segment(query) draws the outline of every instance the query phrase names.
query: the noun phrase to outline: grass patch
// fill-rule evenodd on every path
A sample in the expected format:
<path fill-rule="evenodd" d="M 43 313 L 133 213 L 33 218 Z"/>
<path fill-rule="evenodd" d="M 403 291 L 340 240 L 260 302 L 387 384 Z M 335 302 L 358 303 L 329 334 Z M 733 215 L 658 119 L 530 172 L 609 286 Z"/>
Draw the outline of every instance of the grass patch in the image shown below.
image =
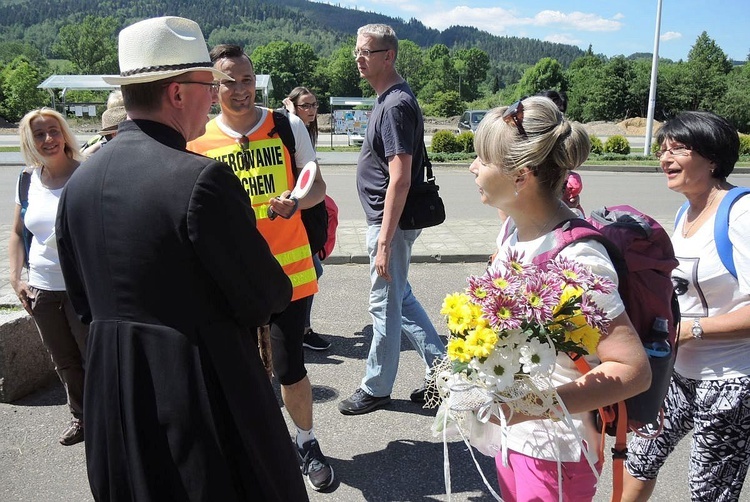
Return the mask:
<path fill-rule="evenodd" d="M 19 306 L 7 305 L 0 305 L 0 315 L 14 313 L 19 311 L 24 310 L 23 307 Z"/>
<path fill-rule="evenodd" d="M 4 147 L 0 147 L 0 152 L 7 153 L 20 152 L 20 147 L 6 146 Z"/>

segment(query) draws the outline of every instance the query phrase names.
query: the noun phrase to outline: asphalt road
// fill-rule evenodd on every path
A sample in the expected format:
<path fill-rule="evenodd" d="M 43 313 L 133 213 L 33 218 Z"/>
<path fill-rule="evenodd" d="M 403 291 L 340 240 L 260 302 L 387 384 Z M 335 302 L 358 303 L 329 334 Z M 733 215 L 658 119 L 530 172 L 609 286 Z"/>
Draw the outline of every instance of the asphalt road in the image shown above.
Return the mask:
<path fill-rule="evenodd" d="M 359 385 L 369 344 L 372 324 L 366 307 L 369 284 L 367 265 L 328 265 L 321 280 L 321 292 L 316 296 L 312 325 L 332 341 L 332 350 L 323 353 L 307 352 L 308 369 L 314 388 L 316 433 L 340 481 L 329 494 L 309 491 L 313 501 L 336 501 L 447 500 L 443 475 L 443 444 L 430 433 L 433 412 L 419 408 L 408 400 L 409 393 L 421 381 L 423 369 L 414 350 L 405 342 L 391 407 L 360 417 L 344 417 L 335 406 Z M 83 444 L 66 448 L 58 445 L 56 439 L 68 416 L 60 384 L 11 404 L 0 404 L 0 501 L 91 501 L 86 480 Z M 673 214 L 683 199 L 666 188 L 662 175 L 654 173 L 605 173 L 584 171 L 582 202 L 585 209 L 628 202 L 655 217 L 670 230 Z M 481 263 L 413 264 L 411 278 L 414 290 L 439 330 L 445 331 L 439 311 L 444 295 L 464 288 L 466 276 L 482 272 Z M 496 218 L 494 209 L 480 205 L 475 184 L 465 167 L 438 167 L 436 172 L 449 217 L 480 221 Z M 453 500 L 492 501 L 464 445 L 455 441 L 449 445 Z M 690 445 L 683 441 L 662 472 L 653 500 L 675 502 L 689 500 L 686 476 Z M 340 219 L 363 220 L 362 212 L 354 190 L 353 166 L 322 166 L 330 192 L 340 206 Z M 13 210 L 13 192 L 18 167 L 0 167 L 0 226 L 8 230 Z M 609 500 L 611 477 L 607 460 L 597 501 Z M 479 463 L 492 486 L 497 488 L 491 459 L 478 455 Z M 729 181 L 741 185 L 750 186 L 750 175 L 734 175 Z M 494 236 L 477 235 L 491 246 Z M 750 501 L 750 492 L 746 489 L 741 500 Z"/>
<path fill-rule="evenodd" d="M 313 311 L 313 326 L 333 343 L 328 352 L 306 352 L 308 371 L 314 387 L 314 411 L 316 434 L 340 481 L 329 494 L 308 490 L 313 501 L 447 501 L 443 473 L 443 444 L 430 432 L 434 412 L 422 409 L 408 400 L 409 393 L 421 381 L 423 369 L 416 353 L 407 342 L 403 342 L 401 362 L 390 406 L 364 416 L 346 418 L 337 411 L 337 403 L 356 388 L 363 373 L 371 332 L 371 323 L 367 310 L 368 270 L 366 265 L 326 265 Z M 87 486 L 83 444 L 65 448 L 58 445 L 56 439 L 67 417 L 62 386 L 56 385 L 13 404 L 0 404 L 0 501 L 91 501 Z M 411 281 L 416 294 L 439 329 L 444 326 L 438 310 L 445 294 L 464 288 L 466 276 L 483 271 L 480 263 L 464 264 L 416 264 L 412 266 Z M 453 497 L 457 501 L 492 501 L 465 447 L 461 442 L 451 442 L 448 447 Z M 673 454 L 661 475 L 653 501 L 680 502 L 689 500 L 686 478 L 689 443 L 683 442 Z M 607 460 L 596 502 L 609 501 L 611 481 L 611 460 Z M 493 489 L 497 489 L 491 458 L 476 455 Z"/>

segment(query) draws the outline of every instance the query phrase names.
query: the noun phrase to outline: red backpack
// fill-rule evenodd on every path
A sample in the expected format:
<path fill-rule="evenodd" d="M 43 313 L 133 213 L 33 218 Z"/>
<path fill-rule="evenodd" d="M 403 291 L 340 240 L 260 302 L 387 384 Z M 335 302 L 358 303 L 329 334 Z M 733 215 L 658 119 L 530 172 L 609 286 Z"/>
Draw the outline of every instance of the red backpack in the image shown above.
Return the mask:
<path fill-rule="evenodd" d="M 326 195 L 325 198 L 325 207 L 327 214 L 327 233 L 326 240 L 322 248 L 318 252 L 318 256 L 320 260 L 323 260 L 333 252 L 336 240 L 336 232 L 338 224 L 338 208 L 335 202 L 330 196 Z"/>
<path fill-rule="evenodd" d="M 641 394 L 598 410 L 602 431 L 601 454 L 604 444 L 604 432 L 616 437 L 613 451 L 613 500 L 618 500 L 622 491 L 623 462 L 627 454 L 627 428 L 634 430 L 646 424 L 660 424 L 663 420 L 662 407 L 669 385 L 676 354 L 676 326 L 679 320 L 679 309 L 670 274 L 678 264 L 669 235 L 654 219 L 627 205 L 599 208 L 586 219 L 568 220 L 555 229 L 555 244 L 551 250 L 535 257 L 533 263 L 542 266 L 556 256 L 564 247 L 582 239 L 593 239 L 603 244 L 618 274 L 618 290 L 628 315 L 648 353 L 652 374 L 651 388 Z M 583 357 L 573 358 L 579 371 L 586 374 L 591 368 Z"/>

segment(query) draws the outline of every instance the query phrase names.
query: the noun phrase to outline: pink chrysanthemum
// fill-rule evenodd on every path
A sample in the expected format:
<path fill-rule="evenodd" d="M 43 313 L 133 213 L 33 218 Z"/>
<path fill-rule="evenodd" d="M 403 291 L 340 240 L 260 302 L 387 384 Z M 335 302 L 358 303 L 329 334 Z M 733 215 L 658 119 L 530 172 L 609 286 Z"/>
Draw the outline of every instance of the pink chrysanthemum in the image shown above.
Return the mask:
<path fill-rule="evenodd" d="M 596 304 L 590 297 L 588 294 L 584 294 L 581 298 L 581 302 L 579 307 L 586 320 L 587 324 L 599 330 L 602 334 L 606 335 L 608 332 L 608 328 L 611 320 L 606 317 L 606 313 L 600 308 Z"/>
<path fill-rule="evenodd" d="M 501 294 L 509 296 L 514 295 L 521 283 L 520 277 L 507 269 L 499 268 L 490 268 L 482 278 L 486 285 L 490 290 L 492 295 L 496 295 Z"/>
<path fill-rule="evenodd" d="M 541 275 L 532 277 L 528 277 L 522 288 L 522 296 L 524 303 L 522 306 L 525 317 L 530 321 L 534 321 L 543 325 L 553 321 L 553 310 L 557 306 L 560 295 L 560 290 L 549 286 Z"/>
<path fill-rule="evenodd" d="M 516 250 L 509 250 L 506 258 L 502 262 L 503 266 L 511 275 L 522 276 L 533 274 L 537 268 L 536 265 L 530 263 L 526 264 L 521 261 L 524 255 Z"/>
<path fill-rule="evenodd" d="M 595 277 L 588 268 L 573 260 L 558 255 L 555 259 L 548 264 L 547 270 L 558 277 L 566 285 L 585 289 L 589 289 L 594 283 Z"/>
<path fill-rule="evenodd" d="M 483 305 L 482 309 L 485 316 L 492 327 L 500 331 L 514 329 L 520 327 L 523 319 L 523 310 L 521 306 L 514 297 L 505 295 L 492 296 L 489 301 Z"/>
<path fill-rule="evenodd" d="M 472 275 L 467 280 L 469 284 L 466 291 L 475 303 L 481 304 L 487 301 L 491 292 L 491 289 L 483 277 Z"/>

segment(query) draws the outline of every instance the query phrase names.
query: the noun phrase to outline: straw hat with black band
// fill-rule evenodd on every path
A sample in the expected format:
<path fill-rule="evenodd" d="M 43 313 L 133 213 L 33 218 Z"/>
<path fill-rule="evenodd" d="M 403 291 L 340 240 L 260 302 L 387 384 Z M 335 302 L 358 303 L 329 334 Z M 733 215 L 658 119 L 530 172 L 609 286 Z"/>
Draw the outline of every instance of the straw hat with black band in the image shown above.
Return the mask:
<path fill-rule="evenodd" d="M 233 80 L 231 77 L 213 68 L 202 32 L 198 24 L 191 20 L 178 17 L 169 16 L 147 19 L 126 27 L 118 35 L 118 52 L 120 75 L 104 76 L 103 80 L 108 83 L 122 86 L 126 85 L 152 82 L 166 79 L 189 72 L 200 71 L 211 72 L 216 80 Z"/>
<path fill-rule="evenodd" d="M 119 106 L 107 109 L 103 112 L 101 129 L 97 134 L 104 136 L 108 136 L 117 132 L 118 124 L 127 119 L 127 114 L 124 106 Z"/>

